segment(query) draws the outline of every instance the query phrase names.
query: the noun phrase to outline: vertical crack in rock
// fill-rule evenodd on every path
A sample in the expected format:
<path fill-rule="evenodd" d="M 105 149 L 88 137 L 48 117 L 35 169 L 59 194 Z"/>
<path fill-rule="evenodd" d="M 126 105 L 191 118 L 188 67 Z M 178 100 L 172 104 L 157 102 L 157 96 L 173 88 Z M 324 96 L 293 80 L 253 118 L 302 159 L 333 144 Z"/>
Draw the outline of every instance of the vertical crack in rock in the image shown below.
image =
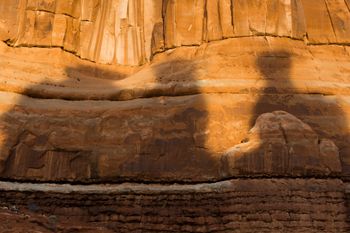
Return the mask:
<path fill-rule="evenodd" d="M 325 5 L 327 10 L 328 16 L 331 23 L 333 33 L 336 38 L 337 38 L 337 35 L 335 29 L 334 23 L 331 16 L 329 8 L 327 1 L 328 0 L 323 0 L 325 1 Z"/>

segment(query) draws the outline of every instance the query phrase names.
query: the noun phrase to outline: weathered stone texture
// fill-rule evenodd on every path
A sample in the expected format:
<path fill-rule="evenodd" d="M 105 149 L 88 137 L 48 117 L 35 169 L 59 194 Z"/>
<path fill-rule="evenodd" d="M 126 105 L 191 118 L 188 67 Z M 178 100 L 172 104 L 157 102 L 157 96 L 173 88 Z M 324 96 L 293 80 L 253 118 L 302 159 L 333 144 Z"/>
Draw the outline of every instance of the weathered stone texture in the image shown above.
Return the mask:
<path fill-rule="evenodd" d="M 283 175 L 296 176 L 319 175 L 326 174 L 333 175 L 340 174 L 342 170 L 337 146 L 332 141 L 325 139 L 319 139 L 318 135 L 307 125 L 290 114 L 282 111 L 263 114 L 257 118 L 255 126 L 250 130 L 249 135 L 245 142 L 235 146 L 226 153 L 223 158 L 224 173 L 226 172 L 232 176 L 244 174 L 251 177 L 253 174 L 283 176 Z"/>
<path fill-rule="evenodd" d="M 123 73 L 120 67 L 110 67 L 84 62 L 74 56 L 56 50 L 33 48 L 17 48 L 3 47 L 0 61 L 3 65 L 0 101 L 2 128 L 2 177 L 23 180 L 94 182 L 131 180 L 138 181 L 212 181 L 235 176 L 248 176 L 252 174 L 262 176 L 334 176 L 341 175 L 346 179 L 349 175 L 349 137 L 347 120 L 350 114 L 348 98 L 349 92 L 347 75 L 350 59 L 345 46 L 307 46 L 301 42 L 282 38 L 232 38 L 201 47 L 179 48 L 169 53 L 158 54 L 151 65 L 144 67 L 133 74 Z M 245 144 L 253 150 L 240 152 L 244 158 L 237 164 L 235 156 L 222 157 L 225 152 L 247 138 L 247 133 L 261 114 L 281 110 L 298 117 L 290 135 L 305 135 L 302 141 L 296 136 L 292 137 L 294 141 L 278 140 L 283 131 L 276 131 L 278 136 L 267 134 L 266 139 L 258 138 L 259 133 L 255 133 L 250 143 Z M 264 168 L 264 163 L 270 163 L 270 169 Z M 30 63 L 26 59 L 33 59 L 38 63 Z M 339 169 L 338 149 L 342 170 Z M 29 98 L 25 96 L 38 97 L 43 100 Z M 65 100 L 49 100 L 45 98 L 56 98 Z"/>
<path fill-rule="evenodd" d="M 301 0 L 253 0 L 249 1 L 243 0 L 185 0 L 115 0 L 87 1 L 81 0 L 71 1 L 48 0 L 30 1 L 22 0 L 9 3 L 0 3 L 0 39 L 13 46 L 30 46 L 59 47 L 74 53 L 83 58 L 102 63 L 116 63 L 124 65 L 139 65 L 150 59 L 156 52 L 185 45 L 199 45 L 205 42 L 245 36 L 269 35 L 299 39 L 312 44 L 332 43 L 337 44 L 346 44 L 350 42 L 350 17 L 349 2 L 342 0 L 319 0 L 315 1 Z"/>
<path fill-rule="evenodd" d="M 59 185 L 38 185 L 40 189 L 30 184 L 14 185 L 1 183 L 0 204 L 9 208 L 12 212 L 0 211 L 0 229 L 12 230 L 33 223 L 32 229 L 42 229 L 42 226 L 64 232 L 77 228 L 83 232 L 93 229 L 98 232 L 156 232 L 247 232 L 251 233 L 272 232 L 325 232 L 344 233 L 349 231 L 349 221 L 347 213 L 347 204 L 350 196 L 345 194 L 345 184 L 337 179 L 326 180 L 316 179 L 266 179 L 256 180 L 247 180 L 237 180 L 208 184 L 186 185 L 137 185 L 127 184 L 106 186 L 102 185 L 79 187 Z M 16 213 L 14 207 L 26 214 L 27 218 L 17 218 L 17 224 L 12 224 L 11 220 Z M 67 220 L 66 215 L 72 216 Z"/>
<path fill-rule="evenodd" d="M 350 0 L 62 0 L 0 0 L 0 180 L 8 180 L 0 183 L 0 232 L 110 232 L 349 232 L 349 189 L 346 184 L 350 179 L 350 41 Z"/>

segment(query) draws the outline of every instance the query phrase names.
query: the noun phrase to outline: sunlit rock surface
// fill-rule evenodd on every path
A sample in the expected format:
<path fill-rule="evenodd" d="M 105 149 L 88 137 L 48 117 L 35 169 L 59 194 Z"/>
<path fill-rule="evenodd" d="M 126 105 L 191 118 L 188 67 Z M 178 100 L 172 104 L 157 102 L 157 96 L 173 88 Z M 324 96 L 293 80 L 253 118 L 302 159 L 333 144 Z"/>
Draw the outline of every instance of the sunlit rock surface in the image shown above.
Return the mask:
<path fill-rule="evenodd" d="M 350 108 L 350 0 L 344 0 L 76 0 L 0 0 L 0 217 L 0 231 L 19 232 L 53 232 L 168 232 L 349 232 L 348 210 L 350 166 L 350 139 L 349 130 Z"/>
<path fill-rule="evenodd" d="M 301 0 L 273 0 L 251 1 L 241 0 L 234 1 L 228 0 L 90 0 L 14 0 L 9 2 L 4 0 L 0 7 L 0 38 L 11 46 L 40 47 L 60 47 L 85 59 L 102 63 L 114 63 L 126 65 L 138 65 L 150 60 L 154 54 L 172 48 L 187 45 L 200 45 L 207 42 L 236 37 L 269 35 L 280 37 L 287 37 L 304 41 L 310 44 L 345 44 L 350 43 L 350 21 L 348 0 L 319 0 L 315 1 Z"/>

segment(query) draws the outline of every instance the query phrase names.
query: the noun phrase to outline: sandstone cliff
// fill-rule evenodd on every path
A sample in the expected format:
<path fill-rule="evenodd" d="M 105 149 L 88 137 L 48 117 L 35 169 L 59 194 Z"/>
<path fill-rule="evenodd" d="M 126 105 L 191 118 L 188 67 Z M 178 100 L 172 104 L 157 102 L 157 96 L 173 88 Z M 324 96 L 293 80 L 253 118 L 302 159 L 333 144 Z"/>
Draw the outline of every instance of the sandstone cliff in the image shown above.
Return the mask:
<path fill-rule="evenodd" d="M 150 60 L 155 53 L 176 47 L 194 45 L 200 45 L 207 42 L 220 40 L 228 38 L 267 35 L 279 37 L 286 37 L 304 41 L 308 44 L 350 44 L 350 17 L 348 0 L 264 0 L 260 1 L 248 0 L 165 0 L 38 0 L 15 0 L 8 2 L 4 1 L 0 7 L 0 39 L 12 46 L 41 47 L 60 47 L 85 59 L 102 63 L 114 63 L 126 65 L 138 65 Z"/>
<path fill-rule="evenodd" d="M 283 232 L 349 232 L 350 116 L 350 0 L 85 0 L 0 0 L 0 227 L 0 231 L 20 232 L 29 229 L 41 232 Z"/>

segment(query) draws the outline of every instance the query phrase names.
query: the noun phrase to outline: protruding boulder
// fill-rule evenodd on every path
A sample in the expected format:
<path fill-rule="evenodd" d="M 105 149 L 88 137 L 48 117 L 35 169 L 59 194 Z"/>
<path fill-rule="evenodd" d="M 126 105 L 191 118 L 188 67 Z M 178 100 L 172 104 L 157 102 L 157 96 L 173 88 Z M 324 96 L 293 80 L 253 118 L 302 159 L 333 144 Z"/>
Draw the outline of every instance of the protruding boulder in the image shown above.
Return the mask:
<path fill-rule="evenodd" d="M 337 146 L 330 139 L 320 139 L 316 132 L 308 125 L 289 113 L 282 111 L 274 111 L 274 112 L 262 114 L 257 118 L 256 123 L 249 133 L 249 137 L 242 143 L 233 147 L 226 152 L 222 158 L 223 172 L 225 176 L 249 175 L 274 176 L 316 176 L 337 174 L 341 172 L 341 165 Z"/>

